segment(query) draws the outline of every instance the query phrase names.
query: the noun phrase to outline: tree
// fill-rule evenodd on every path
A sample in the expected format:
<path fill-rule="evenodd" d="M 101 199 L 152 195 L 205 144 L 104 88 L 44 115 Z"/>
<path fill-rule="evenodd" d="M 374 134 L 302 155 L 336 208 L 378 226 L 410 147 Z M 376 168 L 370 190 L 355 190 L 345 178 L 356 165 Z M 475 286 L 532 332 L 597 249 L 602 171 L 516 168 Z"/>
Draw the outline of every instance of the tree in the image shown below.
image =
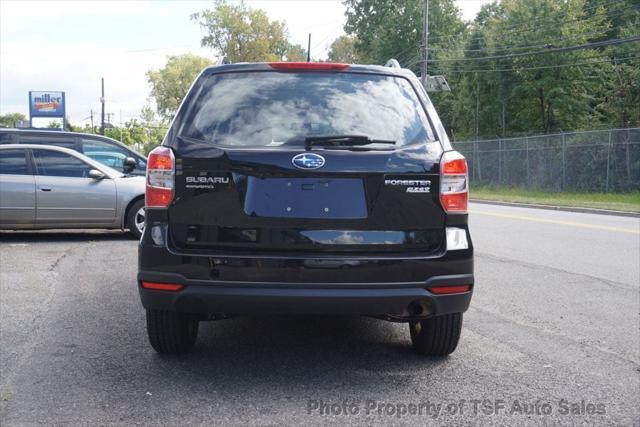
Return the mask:
<path fill-rule="evenodd" d="M 607 49 L 612 59 L 609 79 L 605 79 L 605 84 L 600 85 L 599 103 L 594 107 L 605 116 L 607 125 L 613 127 L 635 127 L 640 126 L 640 68 L 637 55 L 638 49 L 637 43 L 624 44 Z M 607 33 L 607 38 L 622 38 L 639 34 L 640 24 L 640 9 L 633 6 L 638 2 L 635 0 L 623 0 L 606 5 L 605 12 L 611 24 Z M 587 0 L 587 6 L 592 7 L 601 4 L 602 0 Z"/>
<path fill-rule="evenodd" d="M 350 63 L 352 64 L 357 63 L 362 63 L 366 62 L 362 53 L 356 47 L 358 42 L 355 36 L 342 35 L 334 40 L 330 47 L 328 54 L 328 60 L 333 62 Z"/>
<path fill-rule="evenodd" d="M 26 121 L 27 119 L 25 115 L 21 113 L 9 113 L 4 115 L 0 115 L 0 127 L 7 128 L 15 128 L 18 121 Z"/>
<path fill-rule="evenodd" d="M 418 71 L 421 58 L 422 32 L 423 21 L 422 16 L 423 0 L 345 0 L 347 20 L 345 27 L 347 34 L 357 37 L 355 45 L 371 62 L 382 64 L 392 57 L 398 59 L 403 66 Z M 443 47 L 451 48 L 465 30 L 465 25 L 459 17 L 459 12 L 453 0 L 431 0 L 429 18 L 429 45 L 436 50 Z"/>
<path fill-rule="evenodd" d="M 594 42 L 637 35 L 640 27 L 640 11 L 634 7 L 638 0 L 621 0 L 613 2 L 604 0 L 505 0 L 484 5 L 472 23 L 463 24 L 452 0 L 431 0 L 429 19 L 429 75 L 444 74 L 453 92 L 431 93 L 446 129 L 458 138 L 488 138 L 609 127 L 630 127 L 640 125 L 640 70 L 637 54 L 637 42 L 603 47 L 550 52 L 545 50 L 584 45 Z M 346 33 L 356 37 L 355 47 L 373 63 L 382 63 L 394 56 L 402 65 L 418 72 L 421 61 L 422 0 L 346 0 L 347 10 Z"/>
<path fill-rule="evenodd" d="M 145 130 L 146 134 L 146 138 L 144 141 L 144 146 L 143 148 L 144 154 L 148 154 L 152 149 L 160 145 L 162 142 L 168 129 L 169 123 L 165 120 L 158 120 L 151 107 L 146 105 L 141 111 L 140 117 L 142 126 Z"/>
<path fill-rule="evenodd" d="M 151 86 L 151 95 L 155 101 L 158 113 L 165 119 L 170 120 L 173 116 L 196 76 L 206 67 L 213 62 L 207 58 L 191 54 L 184 54 L 177 56 L 169 56 L 166 65 L 161 69 L 157 71 L 151 70 L 147 71 L 147 79 Z"/>
<path fill-rule="evenodd" d="M 230 4 L 225 0 L 216 0 L 214 9 L 207 9 L 191 16 L 207 32 L 201 41 L 202 46 L 211 47 L 220 55 L 232 62 L 265 62 L 286 60 L 302 60 L 307 56 L 305 51 L 300 45 L 293 45 L 288 41 L 286 25 L 278 20 L 271 21 L 263 10 L 250 8 L 242 2 L 236 5 Z"/>
<path fill-rule="evenodd" d="M 355 37 L 355 47 L 368 63 L 384 64 L 390 58 L 396 58 L 404 68 L 408 68 L 419 74 L 422 57 L 423 0 L 345 0 L 347 20 L 345 27 L 347 34 Z M 453 0 L 430 0 L 429 9 L 429 60 L 438 60 L 451 55 L 462 55 L 462 48 L 467 29 Z M 438 107 L 439 114 L 447 130 L 452 128 L 452 112 L 455 108 L 454 99 L 448 92 L 431 96 Z M 442 74 L 442 67 L 433 62 L 429 67 L 429 75 Z"/>
<path fill-rule="evenodd" d="M 461 55 L 455 55 L 458 59 L 440 63 L 442 71 L 451 78 L 457 90 L 452 96 L 458 106 L 449 125 L 458 130 L 458 134 L 464 137 L 475 136 L 475 130 L 468 125 L 477 126 L 479 136 L 490 137 L 577 130 L 596 127 L 606 118 L 597 108 L 603 87 L 612 76 L 611 64 L 602 61 L 585 64 L 598 57 L 598 50 L 584 49 L 552 53 L 544 49 L 582 45 L 606 36 L 609 26 L 604 9 L 597 7 L 587 8 L 584 1 L 560 2 L 552 0 L 504 0 L 498 5 L 486 5 L 477 16 Z M 487 61 L 484 57 L 495 57 Z"/>
<path fill-rule="evenodd" d="M 297 45 L 290 45 L 284 58 L 281 59 L 292 62 L 301 61 L 306 61 L 307 57 L 307 50 L 301 46 L 296 44 Z"/>
<path fill-rule="evenodd" d="M 105 135 L 122 142 L 145 154 L 146 154 L 154 148 L 160 145 L 168 129 L 168 122 L 164 120 L 158 119 L 150 106 L 146 106 L 141 110 L 139 118 L 135 118 L 126 122 L 121 126 L 116 126 L 105 129 Z"/>

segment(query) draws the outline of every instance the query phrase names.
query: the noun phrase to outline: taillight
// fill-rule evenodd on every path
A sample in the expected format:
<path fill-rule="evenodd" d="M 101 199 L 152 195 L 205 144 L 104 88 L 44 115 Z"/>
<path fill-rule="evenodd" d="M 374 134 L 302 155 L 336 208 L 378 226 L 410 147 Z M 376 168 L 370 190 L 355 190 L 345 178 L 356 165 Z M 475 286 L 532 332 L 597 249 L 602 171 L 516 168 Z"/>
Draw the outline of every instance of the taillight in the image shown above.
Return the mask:
<path fill-rule="evenodd" d="M 172 150 L 166 147 L 160 146 L 151 151 L 148 156 L 146 180 L 145 203 L 147 208 L 167 208 L 173 199 L 174 193 L 174 181 L 175 159 Z"/>
<path fill-rule="evenodd" d="M 349 64 L 339 63 L 306 62 L 273 62 L 268 64 L 274 69 L 289 70 L 308 70 L 331 71 L 339 71 L 344 70 L 349 67 Z"/>
<path fill-rule="evenodd" d="M 454 151 L 450 151 L 443 154 L 440 164 L 441 175 L 440 184 L 440 198 L 443 209 L 449 213 L 466 213 L 468 202 L 468 177 L 467 164 L 465 158 L 459 153 Z"/>

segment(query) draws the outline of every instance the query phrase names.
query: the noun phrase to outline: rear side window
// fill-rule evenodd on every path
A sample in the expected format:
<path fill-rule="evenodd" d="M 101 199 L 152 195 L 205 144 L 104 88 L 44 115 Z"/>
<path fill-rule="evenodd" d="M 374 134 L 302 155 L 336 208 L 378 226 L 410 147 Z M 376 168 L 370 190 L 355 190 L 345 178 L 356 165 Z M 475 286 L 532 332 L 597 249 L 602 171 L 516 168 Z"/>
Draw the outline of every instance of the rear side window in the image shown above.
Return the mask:
<path fill-rule="evenodd" d="M 30 175 L 27 164 L 26 150 L 15 149 L 17 150 L 0 150 L 0 174 L 25 175 Z"/>
<path fill-rule="evenodd" d="M 27 136 L 21 135 L 19 141 L 22 144 L 24 144 L 54 145 L 55 146 L 62 147 L 75 150 L 76 147 L 74 139 L 48 136 Z"/>
<path fill-rule="evenodd" d="M 91 167 L 79 159 L 68 154 L 55 151 L 38 149 L 33 151 L 33 155 L 36 167 L 36 175 L 64 177 L 88 177 Z"/>
<path fill-rule="evenodd" d="M 130 153 L 122 148 L 114 144 L 108 142 L 95 139 L 82 139 L 82 150 L 85 155 L 99 162 L 115 169 L 122 169 L 125 159 L 130 156 Z"/>
<path fill-rule="evenodd" d="M 302 145 L 306 136 L 343 135 L 363 135 L 376 140 L 391 140 L 396 142 L 395 146 L 432 142 L 434 138 L 428 119 L 414 89 L 407 79 L 392 76 L 350 73 L 329 73 L 315 72 L 287 73 L 275 72 L 244 72 L 213 75 L 205 81 L 204 86 L 184 122 L 182 135 L 211 142 L 218 145 L 275 147 L 279 146 Z"/>

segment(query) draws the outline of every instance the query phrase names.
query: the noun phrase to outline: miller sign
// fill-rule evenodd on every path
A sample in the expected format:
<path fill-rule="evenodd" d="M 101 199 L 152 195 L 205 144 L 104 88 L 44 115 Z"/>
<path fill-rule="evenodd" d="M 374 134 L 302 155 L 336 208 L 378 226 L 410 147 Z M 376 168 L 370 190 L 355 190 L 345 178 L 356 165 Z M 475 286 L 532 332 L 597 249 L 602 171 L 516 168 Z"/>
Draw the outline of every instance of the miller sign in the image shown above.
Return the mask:
<path fill-rule="evenodd" d="M 30 117 L 60 117 L 64 118 L 65 112 L 65 96 L 64 92 L 40 91 L 31 91 L 29 94 L 29 99 Z"/>

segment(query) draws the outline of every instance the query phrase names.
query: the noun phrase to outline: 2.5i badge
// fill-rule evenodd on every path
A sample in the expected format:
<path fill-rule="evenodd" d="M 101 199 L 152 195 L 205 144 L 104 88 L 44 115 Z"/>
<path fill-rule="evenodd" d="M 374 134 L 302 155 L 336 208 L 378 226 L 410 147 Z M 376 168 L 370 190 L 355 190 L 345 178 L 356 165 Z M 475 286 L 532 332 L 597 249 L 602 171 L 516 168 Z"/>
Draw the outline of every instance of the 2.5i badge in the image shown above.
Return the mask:
<path fill-rule="evenodd" d="M 384 182 L 385 186 L 389 186 L 406 188 L 405 192 L 410 193 L 430 193 L 431 181 L 427 179 L 408 177 L 386 177 Z"/>

